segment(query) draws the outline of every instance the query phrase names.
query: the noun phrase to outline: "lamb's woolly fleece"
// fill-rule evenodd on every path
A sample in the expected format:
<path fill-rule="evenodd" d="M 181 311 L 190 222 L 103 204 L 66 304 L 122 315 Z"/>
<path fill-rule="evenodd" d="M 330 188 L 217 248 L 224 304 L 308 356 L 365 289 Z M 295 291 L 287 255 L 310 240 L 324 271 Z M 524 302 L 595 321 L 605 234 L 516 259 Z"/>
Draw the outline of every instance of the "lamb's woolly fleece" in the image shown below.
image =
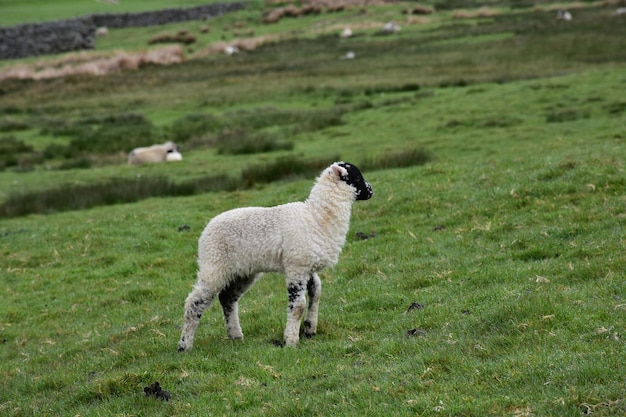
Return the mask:
<path fill-rule="evenodd" d="M 239 208 L 220 214 L 209 222 L 199 240 L 199 261 L 201 270 L 205 268 L 213 281 L 219 276 L 223 280 L 220 286 L 224 286 L 235 276 L 247 276 L 260 272 L 281 272 L 289 274 L 305 274 L 335 265 L 344 244 L 349 225 L 352 204 L 354 200 L 354 190 L 327 169 L 319 178 L 308 199 L 304 202 L 295 202 L 268 208 L 260 207 Z"/>

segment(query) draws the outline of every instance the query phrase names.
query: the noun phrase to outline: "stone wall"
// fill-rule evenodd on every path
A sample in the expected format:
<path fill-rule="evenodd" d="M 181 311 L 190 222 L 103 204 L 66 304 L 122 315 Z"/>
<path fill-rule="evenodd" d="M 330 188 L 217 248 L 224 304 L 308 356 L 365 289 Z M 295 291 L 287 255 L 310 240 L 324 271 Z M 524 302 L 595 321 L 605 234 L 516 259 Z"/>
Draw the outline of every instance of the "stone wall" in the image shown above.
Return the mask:
<path fill-rule="evenodd" d="M 99 27 L 118 28 L 151 26 L 179 22 L 204 19 L 243 9 L 247 3 L 241 2 L 234 2 L 232 3 L 222 3 L 210 4 L 191 8 L 177 9 L 169 9 L 138 13 L 108 14 L 93 15 L 90 17 L 95 25 Z"/>
<path fill-rule="evenodd" d="M 93 48 L 94 44 L 96 26 L 88 19 L 73 19 L 37 24 L 27 24 L 4 28 L 0 28 L 0 59 L 10 59 L 58 53 Z"/>
<path fill-rule="evenodd" d="M 170 9 L 139 13 L 105 14 L 92 15 L 81 18 L 33 24 L 26 24 L 9 27 L 0 27 L 0 59 L 11 59 L 89 49 L 94 48 L 95 32 L 98 27 L 116 28 L 150 26 L 179 22 L 204 19 L 239 10 L 247 5 L 243 2 L 213 4 L 181 9 Z"/>

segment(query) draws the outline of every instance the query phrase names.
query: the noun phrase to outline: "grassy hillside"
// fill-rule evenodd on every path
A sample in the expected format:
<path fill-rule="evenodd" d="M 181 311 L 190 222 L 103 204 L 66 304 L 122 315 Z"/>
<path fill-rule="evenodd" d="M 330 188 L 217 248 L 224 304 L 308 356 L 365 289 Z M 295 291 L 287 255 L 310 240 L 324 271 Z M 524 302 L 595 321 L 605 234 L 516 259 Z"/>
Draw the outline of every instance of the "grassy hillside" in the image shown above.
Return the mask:
<path fill-rule="evenodd" d="M 206 4 L 217 3 L 217 0 L 181 0 L 173 1 L 153 0 L 147 1 L 143 0 L 130 0 L 114 1 L 108 0 L 92 1 L 56 0 L 52 1 L 38 0 L 25 0 L 21 1 L 3 0 L 0 6 L 0 26 L 9 26 L 26 23 L 34 23 L 49 20 L 69 19 L 93 14 L 116 13 L 132 13 L 170 8 L 178 8 L 191 7 Z"/>
<path fill-rule="evenodd" d="M 280 415 L 620 416 L 626 412 L 626 260 L 624 227 L 626 220 L 626 128 L 624 16 L 613 16 L 616 3 L 585 3 L 572 10 L 572 22 L 557 21 L 551 3 L 491 2 L 489 16 L 477 17 L 478 2 L 464 2 L 409 23 L 400 3 L 261 24 L 261 8 L 214 20 L 203 44 L 186 47 L 188 59 L 175 66 L 148 66 L 103 77 L 73 76 L 43 80 L 0 80 L 0 143 L 5 151 L 0 162 L 0 413 L 11 416 L 54 415 Z M 305 198 L 320 167 L 340 158 L 358 164 L 375 189 L 373 200 L 355 203 L 349 238 L 336 268 L 322 273 L 323 289 L 318 335 L 292 350 L 275 346 L 284 329 L 287 297 L 282 276 L 269 274 L 253 287 L 240 304 L 244 341 L 227 340 L 220 308 L 214 305 L 201 320 L 193 352 L 176 353 L 185 298 L 194 282 L 197 239 L 207 221 L 222 210 L 248 205 L 273 205 Z M 125 153 L 135 145 L 170 140 L 179 142 L 185 159 L 179 163 L 134 168 L 125 164 Z M 278 35 L 274 41 L 234 56 L 198 54 L 212 43 L 232 39 L 235 22 L 245 22 L 244 30 Z M 155 29 L 113 31 L 98 47 L 113 50 L 114 39 L 129 39 L 128 51 L 145 48 Z M 145 396 L 142 389 L 157 380 L 172 395 L 169 403 Z M 382 23 L 395 19 L 403 28 L 392 36 L 379 34 Z M 158 28 L 158 32 L 200 28 L 199 22 Z M 354 27 L 355 36 L 344 40 L 337 36 L 344 26 Z M 356 59 L 340 59 L 351 50 Z"/>

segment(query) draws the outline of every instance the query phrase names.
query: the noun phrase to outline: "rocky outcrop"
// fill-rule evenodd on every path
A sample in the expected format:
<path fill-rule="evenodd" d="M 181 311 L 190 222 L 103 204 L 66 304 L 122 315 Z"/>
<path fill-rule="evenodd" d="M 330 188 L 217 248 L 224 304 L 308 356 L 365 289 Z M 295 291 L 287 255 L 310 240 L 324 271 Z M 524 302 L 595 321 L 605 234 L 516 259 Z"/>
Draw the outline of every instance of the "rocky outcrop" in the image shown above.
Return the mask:
<path fill-rule="evenodd" d="M 202 20 L 239 10 L 247 5 L 243 2 L 211 4 L 190 8 L 170 9 L 138 13 L 106 14 L 92 15 L 80 18 L 41 23 L 16 25 L 11 27 L 0 27 L 0 59 L 13 59 L 88 49 L 93 49 L 97 27 L 117 28 L 150 26 L 194 20 Z"/>
<path fill-rule="evenodd" d="M 0 28 L 0 59 L 11 59 L 50 54 L 87 49 L 92 49 L 94 45 L 96 26 L 89 18 L 75 19 L 33 24 L 27 24 L 4 28 Z"/>

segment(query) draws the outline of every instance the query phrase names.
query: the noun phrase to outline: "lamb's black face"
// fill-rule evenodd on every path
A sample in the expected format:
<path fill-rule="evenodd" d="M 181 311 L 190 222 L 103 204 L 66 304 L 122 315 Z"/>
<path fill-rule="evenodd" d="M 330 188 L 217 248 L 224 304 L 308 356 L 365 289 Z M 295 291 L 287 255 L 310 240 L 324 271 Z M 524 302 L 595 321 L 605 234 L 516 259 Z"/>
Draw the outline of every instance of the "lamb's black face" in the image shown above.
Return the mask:
<path fill-rule="evenodd" d="M 347 170 L 348 174 L 347 176 L 342 176 L 341 179 L 350 185 L 356 188 L 356 200 L 366 200 L 370 199 L 373 195 L 373 191 L 371 186 L 363 177 L 360 171 L 356 166 L 349 163 L 343 162 L 336 163 Z"/>

